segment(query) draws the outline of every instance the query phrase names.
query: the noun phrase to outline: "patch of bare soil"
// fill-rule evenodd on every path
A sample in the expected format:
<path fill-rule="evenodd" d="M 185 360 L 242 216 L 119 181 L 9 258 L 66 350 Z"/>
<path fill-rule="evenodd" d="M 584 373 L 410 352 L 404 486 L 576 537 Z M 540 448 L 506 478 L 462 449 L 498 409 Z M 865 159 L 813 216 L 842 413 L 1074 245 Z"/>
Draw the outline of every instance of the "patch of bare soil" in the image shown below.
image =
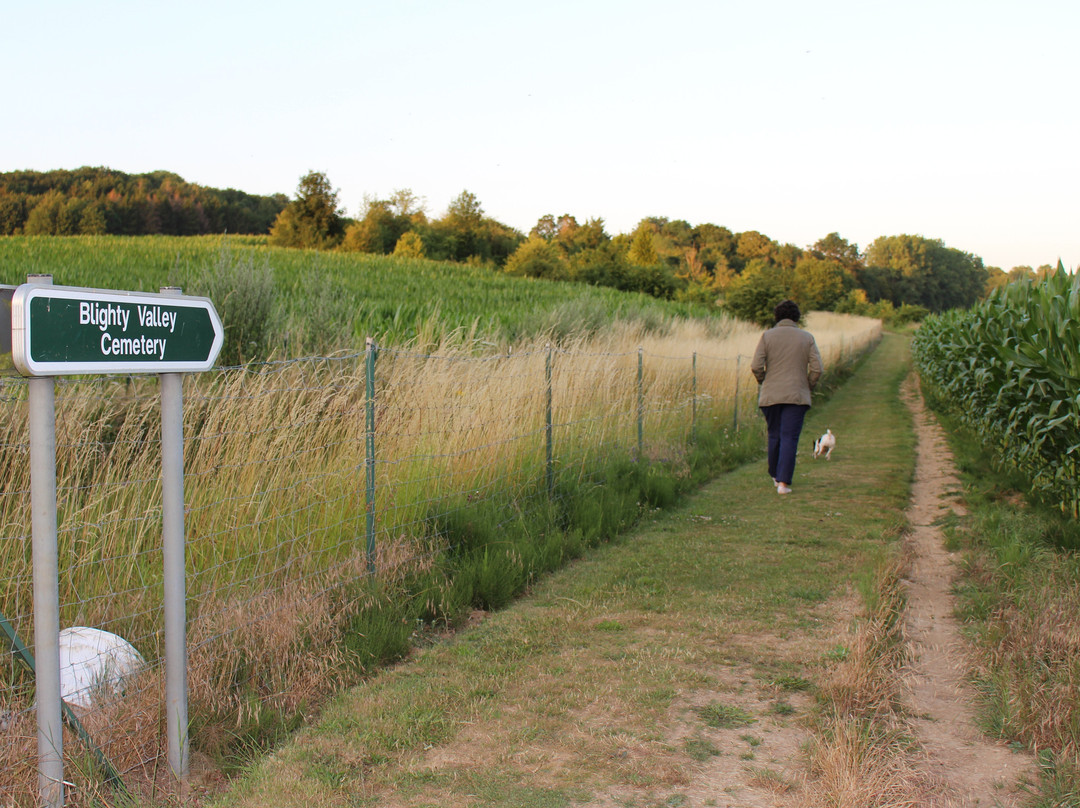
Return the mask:
<path fill-rule="evenodd" d="M 642 789 L 629 786 L 614 787 L 585 804 L 581 808 L 623 808 L 627 806 L 717 806 L 721 808 L 795 808 L 807 771 L 802 747 L 812 739 L 805 720 L 812 709 L 812 696 L 801 692 L 788 692 L 758 682 L 749 667 L 735 667 L 719 676 L 715 685 L 706 691 L 684 693 L 670 709 L 663 743 L 669 750 L 699 750 L 700 760 L 689 772 L 682 763 L 682 781 L 665 788 Z M 730 721 L 709 720 L 719 703 L 732 716 Z M 760 637 L 762 644 L 770 643 L 774 638 Z"/>
<path fill-rule="evenodd" d="M 924 756 L 920 764 L 925 773 L 946 785 L 939 805 L 960 808 L 999 806 L 1003 808 L 1023 805 L 1022 782 L 1035 782 L 1035 766 L 1030 756 L 986 739 L 973 720 L 974 696 L 965 680 L 965 645 L 955 618 L 951 588 L 955 573 L 954 560 L 945 548 L 939 521 L 950 512 L 962 513 L 955 496 L 960 486 L 942 428 L 925 409 L 914 375 L 903 388 L 905 402 L 913 414 L 918 439 L 916 472 L 908 518 L 912 529 L 909 537 L 912 562 L 907 591 L 907 629 L 912 659 L 904 675 L 907 704 L 913 718 L 912 725 Z"/>

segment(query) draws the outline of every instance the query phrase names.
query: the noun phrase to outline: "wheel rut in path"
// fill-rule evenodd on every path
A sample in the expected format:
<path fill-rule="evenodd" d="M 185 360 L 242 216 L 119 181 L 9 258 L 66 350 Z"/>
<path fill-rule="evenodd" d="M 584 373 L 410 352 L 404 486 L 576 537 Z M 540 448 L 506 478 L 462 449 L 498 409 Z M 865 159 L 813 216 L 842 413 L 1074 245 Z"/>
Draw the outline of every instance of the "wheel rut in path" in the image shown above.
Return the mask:
<path fill-rule="evenodd" d="M 962 808 L 1019 808 L 1026 800 L 1020 784 L 1036 782 L 1036 768 L 1031 756 L 987 739 L 973 720 L 975 696 L 965 679 L 966 647 L 954 615 L 954 600 L 951 589 L 955 571 L 954 560 L 945 547 L 939 520 L 950 512 L 963 513 L 955 495 L 960 485 L 942 428 L 925 408 L 914 374 L 904 384 L 903 399 L 912 412 L 917 439 L 917 464 L 909 510 L 911 567 L 907 590 L 907 628 L 911 660 L 904 672 L 904 693 L 918 742 L 925 755 L 921 763 L 927 773 L 942 784 L 942 797 L 935 805 Z"/>

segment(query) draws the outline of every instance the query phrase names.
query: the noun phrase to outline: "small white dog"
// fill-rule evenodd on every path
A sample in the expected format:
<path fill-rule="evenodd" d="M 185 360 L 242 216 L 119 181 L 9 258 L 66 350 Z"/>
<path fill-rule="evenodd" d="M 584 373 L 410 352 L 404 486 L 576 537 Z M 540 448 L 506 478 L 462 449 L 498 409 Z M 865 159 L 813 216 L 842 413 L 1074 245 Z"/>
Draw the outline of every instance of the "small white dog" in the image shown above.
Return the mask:
<path fill-rule="evenodd" d="M 813 456 L 815 459 L 824 454 L 826 461 L 830 459 L 831 453 L 836 444 L 836 440 L 835 436 L 831 431 L 831 429 L 827 429 L 825 434 L 815 441 L 814 445 Z"/>

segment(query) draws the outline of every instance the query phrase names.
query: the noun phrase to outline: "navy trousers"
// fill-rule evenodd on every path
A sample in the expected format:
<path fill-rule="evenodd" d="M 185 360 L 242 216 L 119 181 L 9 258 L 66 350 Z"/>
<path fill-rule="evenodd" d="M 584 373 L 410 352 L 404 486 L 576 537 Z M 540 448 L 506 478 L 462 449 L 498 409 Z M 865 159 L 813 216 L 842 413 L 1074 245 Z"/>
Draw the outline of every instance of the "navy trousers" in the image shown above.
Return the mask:
<path fill-rule="evenodd" d="M 788 485 L 792 482 L 795 465 L 796 451 L 805 416 L 809 406 L 796 404 L 777 404 L 760 408 L 766 420 L 768 435 L 768 468 L 770 476 L 775 480 Z"/>

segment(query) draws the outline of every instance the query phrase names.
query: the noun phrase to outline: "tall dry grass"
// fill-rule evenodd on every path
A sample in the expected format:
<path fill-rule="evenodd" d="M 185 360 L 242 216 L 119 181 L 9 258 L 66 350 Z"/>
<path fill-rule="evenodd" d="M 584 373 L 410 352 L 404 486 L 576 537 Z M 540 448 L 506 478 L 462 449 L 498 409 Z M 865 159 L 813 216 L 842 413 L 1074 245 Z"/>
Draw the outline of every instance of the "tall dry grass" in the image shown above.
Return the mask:
<path fill-rule="evenodd" d="M 545 460 L 546 367 L 551 364 L 552 436 L 560 485 L 589 480 L 590 469 L 616 453 L 636 456 L 640 405 L 646 458 L 672 458 L 684 453 L 693 427 L 719 429 L 733 424 L 737 410 L 752 419 L 756 393 L 748 362 L 760 330 L 741 324 L 673 320 L 661 331 L 634 322 L 617 322 L 604 332 L 555 340 L 542 337 L 495 354 L 456 333 L 379 353 L 376 365 L 375 467 L 377 477 L 375 574 L 368 574 L 365 483 L 366 396 L 364 356 L 328 357 L 207 373 L 186 378 L 184 411 L 188 554 L 189 677 L 195 745 L 259 726 L 261 708 L 299 712 L 364 664 L 347 640 L 358 616 L 381 605 L 394 582 L 433 568 L 446 544 L 432 527 L 432 517 L 472 501 L 538 498 Z M 150 663 L 140 696 L 126 703 L 143 705 L 159 722 L 133 721 L 142 730 L 103 745 L 106 755 L 121 757 L 127 772 L 154 770 L 163 734 L 160 710 L 161 607 L 160 410 L 156 380 L 140 378 L 62 380 L 57 386 L 57 465 L 62 625 L 89 625 L 115 631 L 133 642 Z M 8 403 L 0 420 L 0 520 L 7 540 L 0 544 L 0 563 L 7 572 L 0 594 L 0 607 L 24 638 L 33 636 L 26 387 L 10 379 L 2 391 Z M 880 336 L 877 320 L 812 316 L 807 320 L 830 367 L 852 356 Z M 0 734 L 0 790 L 26 789 L 19 762 L 32 753 L 19 733 Z M 0 704 L 25 723 L 33 697 L 31 677 L 13 660 L 5 671 L 8 685 Z"/>

